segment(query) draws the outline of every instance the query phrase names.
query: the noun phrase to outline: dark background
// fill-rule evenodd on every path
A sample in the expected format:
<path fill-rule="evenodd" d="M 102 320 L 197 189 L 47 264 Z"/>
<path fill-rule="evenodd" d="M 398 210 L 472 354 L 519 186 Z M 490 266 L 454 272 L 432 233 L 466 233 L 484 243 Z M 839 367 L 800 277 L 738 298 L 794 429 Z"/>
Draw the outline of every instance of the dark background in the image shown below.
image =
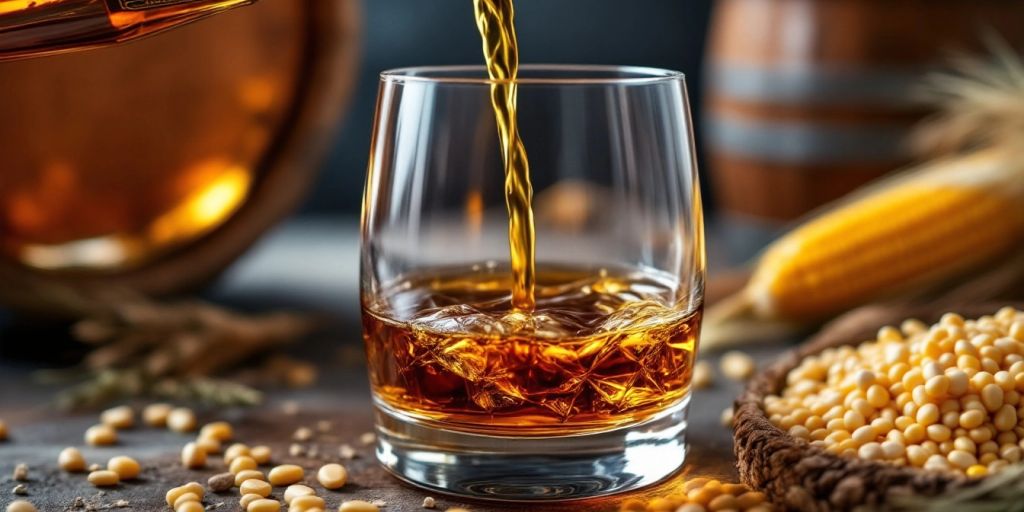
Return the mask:
<path fill-rule="evenodd" d="M 516 0 L 516 22 L 522 63 L 584 63 L 652 66 L 686 72 L 695 121 L 699 124 L 700 74 L 705 37 L 712 0 Z M 426 65 L 481 64 L 483 60 L 480 39 L 475 28 L 471 0 L 363 0 L 364 27 L 362 57 L 356 93 L 339 128 L 336 141 L 321 170 L 320 181 L 306 202 L 303 213 L 355 212 L 359 210 L 377 87 L 378 72 L 389 68 Z"/>

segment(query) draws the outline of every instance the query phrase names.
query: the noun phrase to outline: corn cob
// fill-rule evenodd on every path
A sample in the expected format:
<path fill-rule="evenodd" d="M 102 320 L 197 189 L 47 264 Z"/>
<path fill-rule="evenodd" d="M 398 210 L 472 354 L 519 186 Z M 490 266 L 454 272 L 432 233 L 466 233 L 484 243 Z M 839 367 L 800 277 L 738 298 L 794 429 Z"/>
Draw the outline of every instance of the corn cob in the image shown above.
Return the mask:
<path fill-rule="evenodd" d="M 877 186 L 801 226 L 770 245 L 762 255 L 746 288 L 736 297 L 708 310 L 705 348 L 717 344 L 716 325 L 742 317 L 797 322 L 820 319 L 875 299 L 951 278 L 1012 252 L 1024 238 L 1024 162 L 1021 152 L 986 148 L 967 155 L 942 159 Z"/>

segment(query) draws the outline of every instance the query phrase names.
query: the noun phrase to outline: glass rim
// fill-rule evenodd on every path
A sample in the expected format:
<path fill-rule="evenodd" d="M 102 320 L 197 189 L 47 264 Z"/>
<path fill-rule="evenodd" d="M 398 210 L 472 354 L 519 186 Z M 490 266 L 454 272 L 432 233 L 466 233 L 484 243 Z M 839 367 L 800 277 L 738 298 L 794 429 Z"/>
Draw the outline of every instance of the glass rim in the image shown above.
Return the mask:
<path fill-rule="evenodd" d="M 662 68 L 642 66 L 620 65 L 564 64 L 525 64 L 519 66 L 520 72 L 530 72 L 551 73 L 564 72 L 578 74 L 580 76 L 520 76 L 513 82 L 520 85 L 629 85 L 652 84 L 686 80 L 683 72 Z M 382 71 L 379 76 L 382 82 L 398 83 L 413 82 L 424 83 L 478 85 L 507 84 L 513 81 L 508 79 L 496 80 L 483 76 L 486 72 L 485 65 L 440 65 L 438 66 L 419 66 L 395 68 Z M 629 74 L 634 76 L 599 76 L 603 74 L 611 75 L 615 73 Z M 442 73 L 453 73 L 450 76 Z"/>

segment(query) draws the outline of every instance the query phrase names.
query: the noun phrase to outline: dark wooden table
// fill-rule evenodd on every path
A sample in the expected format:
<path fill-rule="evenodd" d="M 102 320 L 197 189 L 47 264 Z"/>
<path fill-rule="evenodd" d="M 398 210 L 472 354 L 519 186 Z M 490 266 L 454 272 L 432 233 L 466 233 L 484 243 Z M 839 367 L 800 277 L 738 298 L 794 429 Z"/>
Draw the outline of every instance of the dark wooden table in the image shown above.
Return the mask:
<path fill-rule="evenodd" d="M 410 487 L 389 476 L 373 459 L 370 447 L 360 444 L 359 436 L 372 430 L 369 390 L 364 367 L 352 363 L 350 353 L 360 349 L 356 228 L 350 221 L 292 222 L 272 234 L 229 271 L 210 295 L 219 301 L 242 308 L 297 307 L 331 313 L 336 321 L 328 333 L 294 348 L 293 356 L 317 362 L 321 372 L 316 386 L 302 390 L 269 389 L 265 405 L 248 409 L 199 410 L 202 421 L 225 419 L 235 424 L 238 439 L 250 445 L 263 444 L 273 447 L 275 463 L 294 462 L 306 467 L 309 481 L 325 458 L 342 462 L 350 469 L 350 483 L 338 492 L 322 493 L 332 511 L 344 499 L 380 500 L 386 503 L 383 511 L 420 510 L 424 496 L 435 496 L 440 510 L 457 505 L 476 511 L 533 510 L 616 510 L 624 495 L 561 506 L 502 505 L 462 501 Z M 178 461 L 179 450 L 191 438 L 164 430 L 141 428 L 123 431 L 118 446 L 98 448 L 83 447 L 82 432 L 98 420 L 94 411 L 71 414 L 57 412 L 49 405 L 56 388 L 34 383 L 30 373 L 47 363 L 19 356 L 18 345 L 36 342 L 24 329 L 15 333 L 0 330 L 0 417 L 10 425 L 11 439 L 0 443 L 0 510 L 15 499 L 11 474 L 16 464 L 25 463 L 31 468 L 26 497 L 44 511 L 69 511 L 77 496 L 98 509 L 166 510 L 163 495 L 168 488 L 194 480 L 205 484 L 206 478 L 225 469 L 217 457 L 206 471 L 184 470 Z M 713 388 L 697 391 L 692 402 L 688 435 L 690 448 L 685 469 L 677 476 L 637 495 L 667 494 L 684 479 L 697 475 L 735 479 L 730 431 L 719 424 L 720 414 L 739 392 L 741 385 L 718 376 Z M 80 446 L 88 461 L 104 464 L 112 456 L 124 454 L 137 458 L 144 467 L 142 479 L 100 492 L 86 482 L 84 475 L 69 475 L 56 469 L 57 454 L 65 446 Z M 331 429 L 312 440 L 322 455 L 316 458 L 288 456 L 292 433 L 301 425 L 315 429 L 320 420 L 330 421 Z M 239 510 L 237 490 L 208 496 L 206 503 L 218 510 Z M 350 444 L 359 454 L 354 460 L 340 461 L 337 454 L 340 444 Z M 765 362 L 780 349 L 751 349 L 757 359 Z M 288 403 L 299 404 L 298 414 L 290 415 L 283 411 Z M 716 361 L 717 354 L 701 354 L 703 359 Z"/>

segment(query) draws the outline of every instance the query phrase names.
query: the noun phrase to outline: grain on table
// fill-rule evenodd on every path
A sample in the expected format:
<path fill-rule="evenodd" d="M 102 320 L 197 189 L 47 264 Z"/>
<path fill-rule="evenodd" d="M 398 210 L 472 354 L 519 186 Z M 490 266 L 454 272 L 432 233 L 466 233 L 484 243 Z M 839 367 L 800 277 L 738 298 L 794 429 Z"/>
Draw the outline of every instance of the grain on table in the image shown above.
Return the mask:
<path fill-rule="evenodd" d="M 246 512 L 277 512 L 280 510 L 281 506 L 280 502 L 270 499 L 257 499 L 248 504 L 246 508 Z"/>
<path fill-rule="evenodd" d="M 205 512 L 205 508 L 202 503 L 195 501 L 189 501 L 175 507 L 175 512 Z"/>
<path fill-rule="evenodd" d="M 283 495 L 283 498 L 286 503 L 291 504 L 294 499 L 301 496 L 307 496 L 316 494 L 315 490 L 308 486 L 300 484 L 294 484 L 287 487 Z"/>
<path fill-rule="evenodd" d="M 748 379 L 753 375 L 756 370 L 756 364 L 751 356 L 743 352 L 734 350 L 728 352 L 723 355 L 720 361 L 720 369 L 725 376 L 730 379 L 740 381 Z"/>
<path fill-rule="evenodd" d="M 233 459 L 229 465 L 229 471 L 234 474 L 236 474 L 244 470 L 254 470 L 258 468 L 258 465 L 254 459 L 248 456 L 242 455 L 244 456 L 239 456 Z"/>
<path fill-rule="evenodd" d="M 116 430 L 108 425 L 100 424 L 88 428 L 84 435 L 84 439 L 87 444 L 93 446 L 106 446 L 116 444 L 118 440 L 118 435 Z"/>
<path fill-rule="evenodd" d="M 272 450 L 267 446 L 259 445 L 251 448 L 248 455 L 253 458 L 259 465 L 266 465 L 271 461 L 272 455 Z"/>
<path fill-rule="evenodd" d="M 222 443 L 216 439 L 205 437 L 199 437 L 193 442 L 198 446 L 208 455 L 211 454 L 219 454 L 222 450 Z"/>
<path fill-rule="evenodd" d="M 250 447 L 242 443 L 234 443 L 227 448 L 224 452 L 224 463 L 229 464 L 236 458 L 242 456 L 250 456 Z"/>
<path fill-rule="evenodd" d="M 299 427 L 294 431 L 292 438 L 296 441 L 301 442 L 305 442 L 309 441 L 313 438 L 314 434 L 310 428 L 306 427 Z"/>
<path fill-rule="evenodd" d="M 714 374 L 712 365 L 706 361 L 699 361 L 694 364 L 692 374 L 691 383 L 694 389 L 704 389 L 713 385 L 714 378 Z"/>
<path fill-rule="evenodd" d="M 29 473 L 29 469 L 27 465 L 23 463 L 18 463 L 15 467 L 13 471 L 12 477 L 14 481 L 23 482 L 28 480 Z"/>
<path fill-rule="evenodd" d="M 202 500 L 205 495 L 205 490 L 202 485 L 197 482 L 189 482 L 188 484 L 173 488 L 167 491 L 165 498 L 167 505 L 173 507 L 174 502 L 182 495 L 188 493 L 196 494 Z"/>
<path fill-rule="evenodd" d="M 196 429 L 197 423 L 195 414 L 190 408 L 178 407 L 170 411 L 167 417 L 166 424 L 170 430 L 182 433 L 192 432 Z"/>
<path fill-rule="evenodd" d="M 100 422 L 113 428 L 118 429 L 126 429 L 134 427 L 134 419 L 135 411 L 129 406 L 123 405 L 104 410 L 100 415 Z"/>
<path fill-rule="evenodd" d="M 169 414 L 173 408 L 170 404 L 164 403 L 153 403 L 145 407 L 142 412 L 142 420 L 148 426 L 160 428 L 166 427 Z"/>
<path fill-rule="evenodd" d="M 233 428 L 230 423 L 223 421 L 217 421 L 204 425 L 200 430 L 198 438 L 207 438 L 214 439 L 220 442 L 226 442 L 231 440 L 234 436 Z"/>
<path fill-rule="evenodd" d="M 133 458 L 125 456 L 117 456 L 110 459 L 107 465 L 107 469 L 114 472 L 119 476 L 120 480 L 132 480 L 137 478 L 141 471 L 141 465 Z"/>
<path fill-rule="evenodd" d="M 267 481 L 267 479 L 261 471 L 257 470 L 243 470 L 234 475 L 234 486 L 240 486 L 242 482 L 251 479 L 255 479 L 263 481 Z"/>
<path fill-rule="evenodd" d="M 302 480 L 304 476 L 304 469 L 298 465 L 288 464 L 273 467 L 268 474 L 268 481 L 275 486 L 281 486 L 293 484 Z"/>
<path fill-rule="evenodd" d="M 182 448 L 181 459 L 183 466 L 190 469 L 200 469 L 206 467 L 207 457 L 205 449 L 195 442 L 189 442 Z"/>
<path fill-rule="evenodd" d="M 243 482 L 239 487 L 239 491 L 241 495 L 256 494 L 265 498 L 271 494 L 272 488 L 269 483 L 261 480 L 254 479 L 250 479 Z"/>
<path fill-rule="evenodd" d="M 379 512 L 379 507 L 372 503 L 361 500 L 349 500 L 341 503 L 338 509 L 339 512 Z"/>
<path fill-rule="evenodd" d="M 334 463 L 323 465 L 318 471 L 317 479 L 325 489 L 334 490 L 341 488 L 346 484 L 348 477 L 348 472 L 346 468 L 340 464 Z"/>
<path fill-rule="evenodd" d="M 734 410 L 732 406 L 728 406 L 722 411 L 720 415 L 720 423 L 725 427 L 732 427 L 734 418 Z"/>
<path fill-rule="evenodd" d="M 68 447 L 63 449 L 58 456 L 58 466 L 63 470 L 70 473 L 76 473 L 85 471 L 86 467 L 86 461 L 81 452 L 76 447 Z"/>
<path fill-rule="evenodd" d="M 23 500 L 15 500 L 6 507 L 6 512 L 37 512 L 37 508 L 31 503 L 27 501 Z"/>
<path fill-rule="evenodd" d="M 326 503 L 323 498 L 313 495 L 305 495 L 296 497 L 289 502 L 288 503 L 289 507 L 288 508 L 289 512 L 309 512 L 312 510 L 318 509 L 322 510 L 326 508 Z"/>
<path fill-rule="evenodd" d="M 235 484 L 236 475 L 229 473 L 221 473 L 210 477 L 207 482 L 207 486 L 214 492 L 224 492 L 231 489 Z"/>
<path fill-rule="evenodd" d="M 97 487 L 108 487 L 117 485 L 120 481 L 120 477 L 116 472 L 109 470 L 99 470 L 89 473 L 87 479 L 91 484 Z"/>
<path fill-rule="evenodd" d="M 246 494 L 241 497 L 239 501 L 240 506 L 243 510 L 247 510 L 249 504 L 257 500 L 264 499 L 264 497 L 257 494 Z"/>
<path fill-rule="evenodd" d="M 199 495 L 198 495 L 193 492 L 186 492 L 178 497 L 174 502 L 172 508 L 177 511 L 184 503 L 189 502 L 201 502 L 202 500 Z"/>

